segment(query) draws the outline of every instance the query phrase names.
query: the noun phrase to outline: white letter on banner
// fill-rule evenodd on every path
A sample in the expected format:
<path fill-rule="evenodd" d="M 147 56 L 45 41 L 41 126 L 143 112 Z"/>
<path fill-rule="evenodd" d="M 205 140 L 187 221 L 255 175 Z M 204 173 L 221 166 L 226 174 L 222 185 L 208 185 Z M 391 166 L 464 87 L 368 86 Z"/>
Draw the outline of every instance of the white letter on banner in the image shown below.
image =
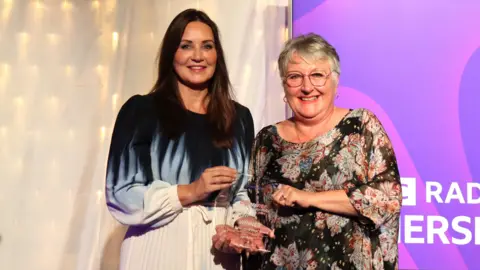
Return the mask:
<path fill-rule="evenodd" d="M 426 201 L 427 203 L 431 203 L 432 201 L 431 197 L 433 196 L 435 197 L 437 202 L 439 203 L 443 203 L 443 201 L 440 196 L 442 189 L 441 183 L 429 181 L 427 182 L 426 183 Z M 431 188 L 436 187 L 435 191 Z"/>
<path fill-rule="evenodd" d="M 404 218 L 405 238 L 405 239 L 404 243 L 421 244 L 425 243 L 424 242 L 424 238 L 416 238 L 412 237 L 412 232 L 422 232 L 422 227 L 420 226 L 416 226 L 412 225 L 413 220 L 414 221 L 423 221 L 425 217 L 418 215 L 405 215 Z"/>
<path fill-rule="evenodd" d="M 460 189 L 459 184 L 456 182 L 452 182 L 446 196 L 445 203 L 450 203 L 452 199 L 457 199 L 461 204 L 465 204 L 465 201 L 461 190 Z"/>
<path fill-rule="evenodd" d="M 429 244 L 433 244 L 434 242 L 434 234 L 438 235 L 441 240 L 443 244 L 449 244 L 448 238 L 446 236 L 446 232 L 448 229 L 448 220 L 445 218 L 441 216 L 427 216 L 427 243 Z M 436 222 L 440 222 L 441 226 L 439 228 L 435 228 L 434 223 Z"/>
<path fill-rule="evenodd" d="M 416 204 L 416 178 L 405 177 L 401 177 L 402 195 L 403 196 L 402 201 L 402 205 L 405 206 L 415 206 Z"/>
<path fill-rule="evenodd" d="M 479 196 L 480 192 L 480 183 L 472 182 L 468 182 L 467 185 L 467 204 L 480 204 L 480 195 Z M 475 200 L 473 197 L 473 191 L 475 187 L 478 191 L 477 194 L 477 198 Z"/>
<path fill-rule="evenodd" d="M 470 224 L 471 222 L 471 218 L 466 216 L 458 216 L 453 219 L 452 224 L 452 229 L 457 232 L 464 235 L 465 236 L 463 239 L 459 239 L 454 237 L 452 237 L 452 243 L 458 245 L 465 245 L 470 243 L 472 239 L 472 234 L 470 230 L 464 227 L 460 226 L 459 222 L 465 222 Z"/>

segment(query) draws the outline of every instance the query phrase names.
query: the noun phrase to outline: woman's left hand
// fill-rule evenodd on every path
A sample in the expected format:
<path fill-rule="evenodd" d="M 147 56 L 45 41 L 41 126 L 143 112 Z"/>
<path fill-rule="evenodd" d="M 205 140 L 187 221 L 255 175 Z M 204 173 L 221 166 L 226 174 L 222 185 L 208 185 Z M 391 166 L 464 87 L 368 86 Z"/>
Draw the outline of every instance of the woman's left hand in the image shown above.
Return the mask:
<path fill-rule="evenodd" d="M 220 225 L 216 226 L 216 233 L 212 238 L 213 246 L 218 250 L 225 253 L 241 253 L 243 249 L 232 245 L 232 239 L 233 241 L 237 240 L 236 230 L 232 227 L 227 225 Z"/>
<path fill-rule="evenodd" d="M 216 234 L 212 237 L 213 245 L 216 249 L 226 253 L 240 253 L 244 250 L 249 253 L 265 252 L 265 246 L 263 242 L 263 236 L 267 236 L 271 238 L 275 236 L 273 231 L 261 223 L 254 217 L 249 216 L 240 218 L 236 221 L 238 227 L 237 229 L 227 225 L 216 225 Z"/>
<path fill-rule="evenodd" d="M 274 232 L 273 230 L 265 226 L 253 216 L 247 216 L 239 218 L 236 222 L 237 227 L 238 226 L 239 230 L 248 231 L 263 235 L 265 235 L 271 238 L 275 238 Z"/>
<path fill-rule="evenodd" d="M 277 189 L 272 196 L 274 202 L 282 206 L 286 206 L 291 207 L 297 205 L 304 208 L 307 208 L 311 206 L 311 197 L 313 193 L 297 189 L 291 186 L 285 185 L 280 184 Z"/>

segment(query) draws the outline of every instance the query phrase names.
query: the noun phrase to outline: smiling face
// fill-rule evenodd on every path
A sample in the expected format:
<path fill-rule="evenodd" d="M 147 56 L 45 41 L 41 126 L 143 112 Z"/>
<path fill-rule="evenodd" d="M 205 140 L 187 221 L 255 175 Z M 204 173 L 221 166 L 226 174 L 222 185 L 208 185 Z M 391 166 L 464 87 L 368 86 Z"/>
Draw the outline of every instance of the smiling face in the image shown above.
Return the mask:
<path fill-rule="evenodd" d="M 209 26 L 201 22 L 192 22 L 187 25 L 183 34 L 181 42 L 175 54 L 174 61 L 174 69 L 179 78 L 179 82 L 191 88 L 205 88 L 215 71 L 217 59 L 217 53 L 215 47 L 213 32 Z"/>
<path fill-rule="evenodd" d="M 314 121 L 322 116 L 334 107 L 334 100 L 336 93 L 337 82 L 333 79 L 336 73 L 332 73 L 330 61 L 321 59 L 313 61 L 308 61 L 294 52 L 287 66 L 284 79 L 285 94 L 287 101 L 298 120 L 307 122 Z"/>

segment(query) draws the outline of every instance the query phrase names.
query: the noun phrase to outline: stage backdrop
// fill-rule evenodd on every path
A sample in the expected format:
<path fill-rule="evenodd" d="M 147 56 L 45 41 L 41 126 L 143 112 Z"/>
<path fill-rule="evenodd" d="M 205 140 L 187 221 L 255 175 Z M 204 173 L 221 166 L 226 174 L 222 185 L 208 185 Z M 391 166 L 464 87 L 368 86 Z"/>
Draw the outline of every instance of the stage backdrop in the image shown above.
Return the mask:
<path fill-rule="evenodd" d="M 105 167 L 113 124 L 121 105 L 133 95 L 147 93 L 154 83 L 156 55 L 167 26 L 178 13 L 187 8 L 198 8 L 206 11 L 219 26 L 231 79 L 238 101 L 250 108 L 257 130 L 267 124 L 284 119 L 285 107 L 281 85 L 275 63 L 286 36 L 287 0 L 245 0 L 239 1 L 207 0 L 0 0 L 0 270 L 118 270 L 119 247 L 126 229 L 113 219 L 106 209 L 104 193 Z"/>
<path fill-rule="evenodd" d="M 400 269 L 478 269 L 480 252 L 480 121 L 480 0 L 452 1 L 441 0 L 399 1 L 370 0 L 366 1 L 340 0 L 315 0 L 303 1 L 293 1 L 293 36 L 314 32 L 323 36 L 337 48 L 341 59 L 342 71 L 337 105 L 350 108 L 365 107 L 378 114 L 393 142 L 399 163 L 404 195 L 400 232 Z"/>

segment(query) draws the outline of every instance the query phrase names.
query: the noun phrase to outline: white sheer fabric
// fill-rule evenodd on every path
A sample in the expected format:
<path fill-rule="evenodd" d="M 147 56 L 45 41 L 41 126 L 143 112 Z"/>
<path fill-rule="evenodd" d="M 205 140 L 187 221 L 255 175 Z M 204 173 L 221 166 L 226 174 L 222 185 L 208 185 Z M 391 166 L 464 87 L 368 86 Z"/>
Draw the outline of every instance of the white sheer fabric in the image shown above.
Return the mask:
<path fill-rule="evenodd" d="M 232 81 L 238 101 L 250 108 L 254 118 L 256 132 L 265 125 L 284 119 L 285 113 L 282 90 L 276 67 L 276 58 L 286 37 L 287 0 L 196 0 L 107 0 L 103 1 L 71 0 L 1 0 L 0 5 L 0 260 L 0 269 L 55 269 L 117 269 L 119 248 L 125 229 L 116 222 L 107 211 L 104 199 L 105 166 L 113 123 L 119 108 L 126 99 L 135 94 L 149 92 L 155 77 L 155 58 L 165 29 L 176 14 L 187 8 L 199 8 L 206 11 L 219 25 Z"/>

